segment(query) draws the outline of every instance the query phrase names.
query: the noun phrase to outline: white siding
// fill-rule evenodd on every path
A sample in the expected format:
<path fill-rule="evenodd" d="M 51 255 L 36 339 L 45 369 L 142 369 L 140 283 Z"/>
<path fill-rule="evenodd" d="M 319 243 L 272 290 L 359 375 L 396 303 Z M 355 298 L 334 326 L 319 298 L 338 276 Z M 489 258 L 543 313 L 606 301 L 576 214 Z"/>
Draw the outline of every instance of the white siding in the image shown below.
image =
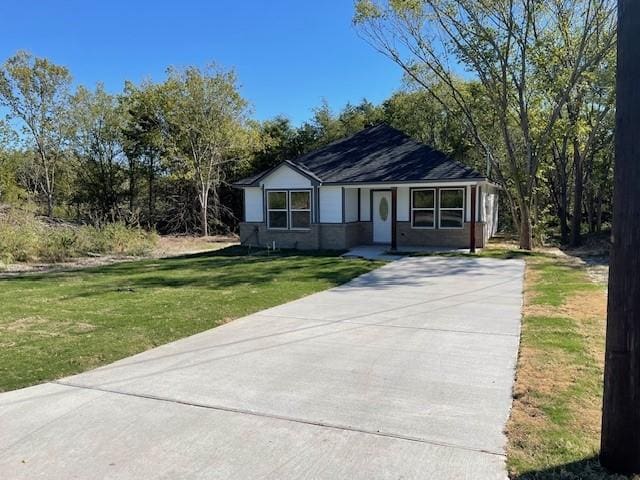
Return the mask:
<path fill-rule="evenodd" d="M 410 212 L 409 214 L 410 206 L 410 189 L 407 187 L 397 187 L 397 221 L 410 221 Z"/>
<path fill-rule="evenodd" d="M 286 165 L 282 165 L 263 179 L 260 183 L 264 186 L 265 189 L 302 189 L 311 188 L 311 181 L 306 177 Z"/>
<path fill-rule="evenodd" d="M 244 208 L 246 222 L 263 222 L 263 193 L 261 188 L 257 187 L 249 187 L 244 189 L 244 199 L 245 203 Z"/>
<path fill-rule="evenodd" d="M 327 186 L 319 187 L 319 197 L 320 223 L 342 223 L 342 187 Z"/>
<path fill-rule="evenodd" d="M 353 222 L 358 221 L 358 188 L 345 188 L 345 222 Z"/>
<path fill-rule="evenodd" d="M 360 217 L 361 221 L 371 221 L 370 214 L 371 201 L 370 194 L 370 189 L 366 188 L 360 188 Z"/>

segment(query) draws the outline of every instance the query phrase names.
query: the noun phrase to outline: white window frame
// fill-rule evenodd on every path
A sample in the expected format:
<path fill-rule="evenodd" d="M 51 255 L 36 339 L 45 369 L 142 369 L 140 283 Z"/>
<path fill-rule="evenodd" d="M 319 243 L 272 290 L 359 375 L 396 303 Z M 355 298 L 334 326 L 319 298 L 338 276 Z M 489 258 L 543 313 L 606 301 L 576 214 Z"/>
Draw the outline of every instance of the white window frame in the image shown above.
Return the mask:
<path fill-rule="evenodd" d="M 306 231 L 310 230 L 312 221 L 313 223 L 312 214 L 312 205 L 313 199 L 311 190 L 305 189 L 296 189 L 288 191 L 288 206 L 289 210 L 288 219 L 288 225 L 290 230 L 299 231 Z M 291 193 L 307 193 L 309 197 L 309 209 L 294 209 L 291 200 Z M 292 217 L 293 212 L 308 212 L 309 216 L 309 227 L 293 227 Z"/>
<path fill-rule="evenodd" d="M 272 190 L 266 190 L 266 219 L 267 229 L 271 230 L 288 231 L 309 231 L 313 222 L 312 210 L 313 200 L 312 190 L 306 189 L 294 189 L 290 190 L 286 189 L 274 189 Z M 293 193 L 307 193 L 309 196 L 309 209 L 297 209 L 292 208 L 291 195 Z M 308 212 L 309 215 L 310 227 L 292 227 L 292 212 Z M 283 209 L 279 209 L 269 208 L 269 195 L 272 193 L 284 193 L 286 200 L 286 207 Z M 287 223 L 286 227 L 272 227 L 270 224 L 270 212 L 286 212 Z"/>
<path fill-rule="evenodd" d="M 465 211 L 466 191 L 466 187 L 453 187 L 451 188 L 440 188 L 438 194 L 438 229 L 444 229 L 459 230 L 464 228 L 465 218 Z M 442 208 L 441 203 L 442 191 L 462 191 L 462 207 L 448 207 Z M 444 211 L 462 211 L 461 223 L 461 227 L 443 227 L 441 224 L 442 217 L 441 212 Z"/>
<path fill-rule="evenodd" d="M 411 188 L 410 191 L 411 200 L 410 198 L 410 215 L 411 225 L 413 229 L 426 229 L 431 230 L 436 228 L 436 188 Z M 433 191 L 433 208 L 419 207 L 414 207 L 414 191 Z M 414 225 L 414 211 L 433 211 L 433 223 L 431 227 L 425 226 L 418 226 Z"/>
<path fill-rule="evenodd" d="M 289 230 L 289 215 L 288 211 L 289 203 L 289 195 L 287 190 L 267 190 L 266 193 L 266 212 L 267 228 L 271 230 Z M 286 204 L 284 209 L 274 209 L 269 207 L 269 195 L 272 193 L 285 193 L 285 198 Z M 270 224 L 270 212 L 286 212 L 287 225 L 283 228 L 284 227 L 272 227 Z"/>

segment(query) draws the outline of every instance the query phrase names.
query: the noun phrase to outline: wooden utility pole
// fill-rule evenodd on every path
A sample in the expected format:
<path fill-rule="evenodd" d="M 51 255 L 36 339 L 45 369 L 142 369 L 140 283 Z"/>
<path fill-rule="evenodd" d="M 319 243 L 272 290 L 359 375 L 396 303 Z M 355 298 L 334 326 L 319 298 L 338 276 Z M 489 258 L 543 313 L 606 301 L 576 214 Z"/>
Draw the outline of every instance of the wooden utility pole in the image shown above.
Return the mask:
<path fill-rule="evenodd" d="M 612 246 L 610 260 L 602 433 L 600 461 L 604 467 L 618 473 L 640 473 L 640 130 L 640 9 L 640 2 L 636 0 L 618 0 L 618 24 L 616 124 Z"/>

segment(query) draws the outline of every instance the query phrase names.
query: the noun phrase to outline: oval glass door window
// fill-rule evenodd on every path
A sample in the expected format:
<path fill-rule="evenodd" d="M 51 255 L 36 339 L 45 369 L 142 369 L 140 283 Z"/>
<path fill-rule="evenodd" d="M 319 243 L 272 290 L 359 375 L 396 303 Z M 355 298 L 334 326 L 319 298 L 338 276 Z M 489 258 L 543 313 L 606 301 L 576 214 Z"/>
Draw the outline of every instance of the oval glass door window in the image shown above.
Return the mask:
<path fill-rule="evenodd" d="M 382 221 L 386 221 L 389 213 L 389 206 L 386 197 L 382 197 L 380 201 L 379 208 L 379 214 Z"/>

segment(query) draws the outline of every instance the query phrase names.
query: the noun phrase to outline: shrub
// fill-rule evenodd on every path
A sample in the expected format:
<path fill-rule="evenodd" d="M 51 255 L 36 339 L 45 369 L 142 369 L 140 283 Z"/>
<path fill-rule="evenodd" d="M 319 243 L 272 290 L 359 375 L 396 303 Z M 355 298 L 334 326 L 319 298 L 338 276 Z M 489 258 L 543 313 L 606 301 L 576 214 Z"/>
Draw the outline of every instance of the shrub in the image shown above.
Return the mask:
<path fill-rule="evenodd" d="M 112 223 L 101 227 L 68 225 L 48 225 L 37 219 L 34 215 L 24 211 L 11 210 L 0 215 L 0 263 L 24 262 L 37 261 L 58 262 L 75 257 L 91 254 L 107 254 L 140 256 L 149 252 L 157 242 L 158 238 L 156 232 L 148 232 L 142 229 L 129 227 L 122 223 Z"/>

